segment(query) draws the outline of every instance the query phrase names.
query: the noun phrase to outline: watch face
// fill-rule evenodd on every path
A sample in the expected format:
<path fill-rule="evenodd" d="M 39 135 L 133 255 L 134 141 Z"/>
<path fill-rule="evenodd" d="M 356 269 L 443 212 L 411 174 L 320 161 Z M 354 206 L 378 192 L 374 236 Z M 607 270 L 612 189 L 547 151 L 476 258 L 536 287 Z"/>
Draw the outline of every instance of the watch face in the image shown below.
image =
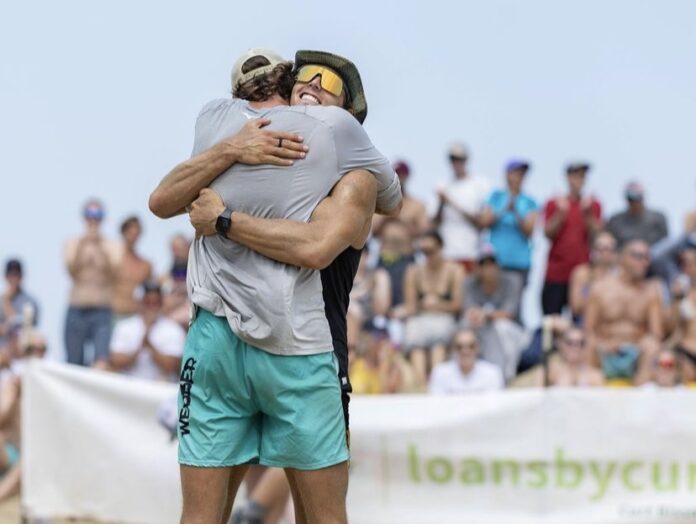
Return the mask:
<path fill-rule="evenodd" d="M 216 222 L 216 230 L 221 236 L 226 236 L 230 228 L 231 223 L 231 219 L 223 216 L 219 216 Z"/>

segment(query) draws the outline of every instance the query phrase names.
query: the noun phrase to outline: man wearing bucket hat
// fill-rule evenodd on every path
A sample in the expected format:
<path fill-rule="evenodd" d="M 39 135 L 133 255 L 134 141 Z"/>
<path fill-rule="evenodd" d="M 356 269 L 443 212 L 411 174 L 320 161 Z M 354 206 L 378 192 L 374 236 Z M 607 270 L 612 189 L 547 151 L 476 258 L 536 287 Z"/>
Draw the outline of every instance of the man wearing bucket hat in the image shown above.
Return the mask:
<path fill-rule="evenodd" d="M 301 494 L 305 510 L 323 522 L 345 522 L 346 451 L 345 446 L 345 424 L 336 425 L 335 413 L 341 415 L 339 385 L 334 367 L 332 380 L 325 372 L 330 366 L 313 363 L 311 359 L 331 359 L 331 340 L 338 326 L 331 322 L 332 312 L 328 304 L 334 304 L 334 316 L 341 318 L 341 286 L 336 287 L 335 296 L 327 296 L 327 285 L 323 286 L 326 311 L 321 299 L 322 286 L 317 272 L 272 263 L 222 236 L 234 239 L 235 235 L 250 231 L 265 217 L 267 223 L 260 226 L 263 235 L 267 228 L 276 233 L 266 237 L 266 247 L 256 246 L 261 253 L 263 249 L 276 250 L 276 259 L 301 266 L 292 257 L 307 256 L 290 240 L 291 250 L 273 247 L 274 238 L 287 242 L 291 232 L 299 239 L 298 244 L 305 246 L 306 231 L 297 230 L 298 226 L 310 227 L 315 239 L 329 238 L 331 242 L 323 247 L 341 255 L 341 250 L 348 249 L 335 263 L 333 276 L 340 282 L 352 281 L 351 248 L 361 247 L 369 227 L 369 219 L 374 208 L 376 189 L 381 187 L 370 174 L 355 172 L 359 167 L 366 167 L 381 175 L 381 160 L 375 161 L 369 155 L 371 144 L 365 149 L 365 140 L 355 134 L 356 123 L 351 125 L 337 115 L 346 113 L 334 108 L 299 107 L 254 114 L 254 105 L 247 104 L 241 108 L 245 117 L 271 117 L 278 128 L 299 129 L 293 120 L 299 115 L 320 121 L 319 130 L 300 130 L 303 135 L 315 138 L 307 141 L 309 152 L 306 159 L 295 164 L 295 172 L 311 178 L 310 171 L 315 170 L 325 179 L 330 166 L 321 164 L 327 145 L 321 142 L 322 123 L 330 129 L 339 158 L 350 167 L 329 198 L 316 209 L 309 224 L 305 224 L 317 202 L 306 212 L 287 212 L 287 199 L 293 195 L 293 187 L 283 186 L 288 179 L 296 181 L 299 174 L 292 175 L 272 167 L 246 168 L 242 165 L 227 173 L 228 166 L 219 167 L 226 160 L 213 147 L 189 162 L 188 169 L 200 162 L 199 171 L 207 171 L 202 177 L 200 172 L 191 177 L 216 179 L 211 186 L 223 196 L 223 213 L 217 213 L 214 191 L 202 192 L 202 200 L 193 205 L 193 215 L 197 210 L 216 209 L 213 231 L 219 234 L 199 238 L 200 250 L 193 248 L 192 280 L 193 300 L 200 312 L 193 323 L 189 339 L 196 338 L 196 328 L 199 324 L 201 332 L 213 330 L 220 332 L 218 341 L 233 348 L 231 352 L 226 347 L 220 360 L 214 355 L 215 365 L 230 366 L 225 362 L 239 357 L 247 360 L 246 366 L 247 380 L 253 384 L 254 406 L 263 413 L 263 432 L 253 424 L 247 424 L 247 417 L 234 414 L 235 423 L 215 428 L 214 449 L 206 448 L 199 443 L 207 437 L 201 427 L 211 423 L 205 412 L 211 399 L 203 403 L 200 393 L 196 394 L 196 370 L 206 386 L 219 380 L 210 376 L 209 355 L 198 350 L 192 342 L 186 346 L 192 360 L 188 369 L 185 354 L 182 387 L 186 385 L 187 398 L 182 399 L 187 433 L 180 431 L 180 458 L 185 497 L 183 522 L 190 516 L 215 510 L 223 500 L 219 498 L 220 490 L 229 489 L 228 507 L 249 462 L 285 467 Z M 340 90 L 329 69 L 325 68 L 308 78 L 298 69 L 298 83 L 293 90 L 293 98 L 311 106 L 337 104 L 349 106 L 357 119 L 364 119 L 367 109 L 361 89 L 353 91 L 349 86 L 356 86 L 355 79 L 346 81 L 346 91 Z M 348 226 L 345 222 L 337 228 L 340 234 L 326 235 L 330 228 L 320 212 L 340 204 L 349 209 L 349 216 L 361 218 Z M 303 277 L 291 279 L 304 294 L 301 298 L 296 291 L 291 308 L 277 308 L 288 301 L 277 292 L 288 286 L 277 285 L 275 272 Z M 205 266 L 210 247 L 227 250 L 226 259 L 234 273 L 224 268 L 221 259 L 212 273 Z M 388 209 L 397 207 L 401 192 L 391 182 L 382 186 L 382 206 Z M 199 117 L 195 154 L 214 144 L 219 135 L 211 136 Z M 303 381 L 292 383 L 283 368 L 290 365 L 303 365 L 303 360 L 308 362 Z M 283 202 L 279 207 L 275 201 L 261 210 L 253 200 L 270 200 L 265 193 L 269 191 L 282 191 Z M 314 315 L 319 310 L 324 318 L 316 333 L 310 333 L 302 316 L 319 321 Z M 236 284 L 243 286 L 251 284 L 255 292 L 253 300 L 241 293 L 237 296 L 225 297 L 225 293 L 234 295 Z M 220 274 L 230 277 L 223 284 L 233 289 L 210 289 L 210 281 L 223 283 Z M 262 75 L 256 75 L 235 86 L 235 91 L 242 91 Z M 260 265 L 263 278 L 245 282 L 246 273 L 257 271 Z M 218 297 L 223 303 L 223 311 L 211 311 Z M 226 457 L 210 462 L 211 453 L 222 452 Z M 293 392 L 287 399 L 275 392 L 279 389 Z M 289 328 L 292 332 L 281 337 L 274 337 L 275 333 Z M 194 419 L 194 410 L 201 411 L 200 426 Z M 302 189 L 316 193 L 318 188 L 303 184 Z M 235 211 L 230 205 L 249 211 L 247 215 Z M 224 377 L 219 386 L 229 386 L 229 377 Z M 321 275 L 321 280 L 331 280 L 330 272 Z M 358 158 L 346 157 L 345 147 Z M 216 164 L 218 172 L 211 175 L 211 164 Z M 271 334 L 266 334 L 253 323 L 259 324 Z M 324 257 L 317 267 L 331 261 Z M 253 260 L 255 265 L 245 264 L 245 258 Z M 310 165 L 315 148 L 315 165 Z M 240 426 L 245 426 L 243 436 L 238 430 Z M 225 184 L 233 185 L 234 195 Z M 235 308 L 244 309 L 237 317 Z M 243 387 L 242 396 L 251 393 Z M 201 434 L 199 438 L 189 438 L 195 433 Z M 288 338 L 295 346 L 288 348 Z M 250 428 L 255 438 L 248 438 Z M 197 458 L 203 455 L 207 458 L 202 462 Z M 300 286 L 306 280 L 313 284 Z M 211 522 L 220 514 L 213 513 Z M 258 139 L 262 134 L 250 133 Z M 323 181 L 312 179 L 314 185 Z M 342 65 L 333 62 L 337 70 Z M 265 271 L 264 265 L 275 271 Z M 370 198 L 359 199 L 366 193 Z M 205 203 L 206 196 L 213 204 Z M 207 140 L 198 140 L 202 134 Z M 244 161 L 243 153 L 238 159 Z M 253 244 L 253 239 L 244 243 Z"/>

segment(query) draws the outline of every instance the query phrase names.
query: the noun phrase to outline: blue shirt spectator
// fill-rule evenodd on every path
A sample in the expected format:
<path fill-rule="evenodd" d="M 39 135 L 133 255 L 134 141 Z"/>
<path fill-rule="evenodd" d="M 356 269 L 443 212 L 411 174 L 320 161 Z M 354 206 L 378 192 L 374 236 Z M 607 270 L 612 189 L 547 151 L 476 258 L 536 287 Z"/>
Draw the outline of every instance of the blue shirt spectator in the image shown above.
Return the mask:
<path fill-rule="evenodd" d="M 524 271 L 529 270 L 531 263 L 531 243 L 530 239 L 538 213 L 538 205 L 534 199 L 520 190 L 525 175 L 529 168 L 529 164 L 521 161 L 510 161 L 506 167 L 507 188 L 495 191 L 488 197 L 483 223 L 490 228 L 490 242 L 494 248 L 501 268 L 509 270 Z"/>

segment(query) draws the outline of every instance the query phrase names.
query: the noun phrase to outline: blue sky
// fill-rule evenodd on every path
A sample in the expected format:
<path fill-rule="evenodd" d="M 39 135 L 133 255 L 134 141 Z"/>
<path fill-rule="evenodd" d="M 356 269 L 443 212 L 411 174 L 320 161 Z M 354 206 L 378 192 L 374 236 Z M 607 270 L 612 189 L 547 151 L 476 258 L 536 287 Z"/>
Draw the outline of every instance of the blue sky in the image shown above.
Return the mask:
<path fill-rule="evenodd" d="M 473 151 L 472 168 L 500 184 L 503 163 L 511 156 L 528 157 L 533 165 L 526 189 L 541 202 L 563 189 L 562 166 L 571 158 L 589 159 L 595 166 L 589 184 L 610 213 L 621 208 L 621 187 L 632 177 L 648 186 L 648 204 L 666 211 L 675 232 L 685 211 L 696 206 L 693 145 L 696 116 L 696 3 L 685 1 L 610 1 L 561 2 L 548 0 L 464 2 L 276 2 L 150 2 L 14 2 L 3 5 L 0 27 L 0 138 L 3 204 L 0 208 L 0 259 L 16 254 L 26 262 L 27 288 L 43 302 L 43 327 L 58 355 L 69 282 L 61 260 L 64 239 L 81 231 L 79 207 L 92 194 L 107 202 L 106 232 L 114 236 L 120 220 L 134 211 L 146 221 L 142 250 L 163 271 L 169 263 L 167 243 L 173 232 L 189 230 L 185 219 L 163 222 L 147 214 L 147 194 L 167 171 L 190 153 L 194 118 L 204 102 L 228 94 L 230 67 L 237 55 L 252 46 L 270 46 L 290 58 L 298 48 L 330 50 L 354 59 L 362 73 L 370 109 L 366 127 L 376 145 L 390 158 L 407 158 L 414 170 L 411 191 L 429 199 L 436 184 L 450 176 L 444 153 L 451 141 L 465 141 Z M 543 271 L 545 242 L 536 239 L 536 271 Z M 538 298 L 529 292 L 525 315 L 534 321 Z"/>

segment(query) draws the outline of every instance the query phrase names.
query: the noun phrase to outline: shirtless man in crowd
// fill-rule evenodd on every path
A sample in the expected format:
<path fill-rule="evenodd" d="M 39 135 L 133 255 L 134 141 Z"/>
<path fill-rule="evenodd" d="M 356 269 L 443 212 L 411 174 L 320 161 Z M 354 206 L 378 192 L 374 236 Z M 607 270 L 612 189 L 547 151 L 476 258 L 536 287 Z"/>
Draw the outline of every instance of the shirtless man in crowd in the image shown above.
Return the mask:
<path fill-rule="evenodd" d="M 142 227 L 139 219 L 135 216 L 130 216 L 121 223 L 121 231 L 123 246 L 123 252 L 114 285 L 114 292 L 112 305 L 114 314 L 119 318 L 125 318 L 136 314 L 139 310 L 139 303 L 134 296 L 136 288 L 152 278 L 152 264 L 141 256 L 137 251 L 136 247 L 142 233 Z"/>
<path fill-rule="evenodd" d="M 83 208 L 83 216 L 85 223 L 85 230 L 82 236 L 67 241 L 65 252 L 65 262 L 72 281 L 69 305 L 65 323 L 65 344 L 68 364 L 91 365 L 101 368 L 108 368 L 112 318 L 112 307 L 114 283 L 123 253 L 122 245 L 107 239 L 101 234 L 101 225 L 105 215 L 103 206 L 97 199 L 90 199 Z M 89 358 L 85 350 L 91 344 L 93 348 L 93 358 Z"/>
<path fill-rule="evenodd" d="M 602 231 L 594 238 L 589 262 L 576 267 L 572 272 L 570 279 L 569 304 L 574 319 L 582 320 L 589 297 L 590 290 L 595 282 L 604 278 L 615 270 L 617 256 L 616 239 L 607 231 Z"/>
<path fill-rule="evenodd" d="M 650 366 L 659 349 L 663 335 L 661 294 L 659 286 L 656 282 L 645 278 L 650 262 L 650 246 L 643 240 L 633 240 L 626 243 L 621 251 L 618 271 L 597 282 L 591 289 L 585 317 L 585 324 L 590 343 L 606 377 L 610 379 L 618 378 L 631 379 L 638 384 L 646 382 L 650 376 Z"/>

